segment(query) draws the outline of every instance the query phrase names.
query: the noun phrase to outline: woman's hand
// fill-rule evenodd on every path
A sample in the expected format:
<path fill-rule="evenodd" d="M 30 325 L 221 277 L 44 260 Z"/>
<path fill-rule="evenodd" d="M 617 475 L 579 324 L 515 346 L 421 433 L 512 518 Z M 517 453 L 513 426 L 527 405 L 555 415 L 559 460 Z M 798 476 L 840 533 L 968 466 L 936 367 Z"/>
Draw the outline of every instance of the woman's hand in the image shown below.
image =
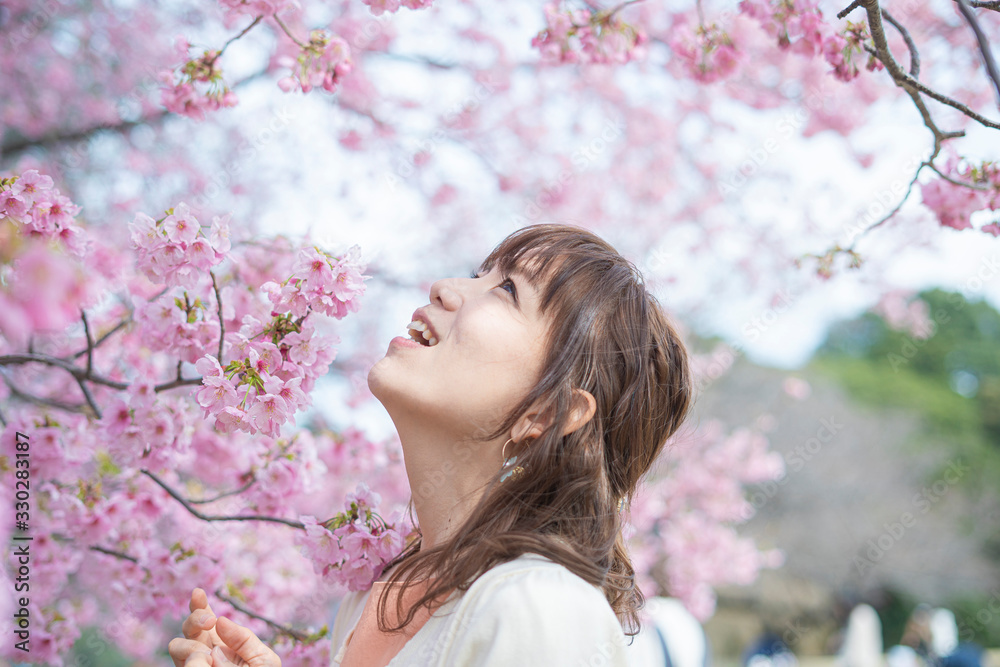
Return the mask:
<path fill-rule="evenodd" d="M 192 592 L 189 606 L 191 613 L 184 621 L 182 625 L 183 638 L 178 637 L 171 640 L 168 646 L 169 653 L 173 660 L 175 667 L 184 667 L 189 657 L 195 653 L 201 653 L 208 654 L 216 646 L 225 646 L 225 642 L 220 638 L 215 628 L 216 618 L 209 604 L 205 591 L 196 587 Z"/>
<path fill-rule="evenodd" d="M 280 658 L 248 629 L 225 617 L 217 618 L 208 603 L 207 596 L 201 588 L 193 589 L 190 606 L 191 613 L 182 625 L 183 638 L 174 638 L 167 647 L 176 667 L 281 667 Z"/>
<path fill-rule="evenodd" d="M 220 617 L 215 624 L 218 633 L 225 643 L 225 648 L 218 646 L 212 649 L 208 660 L 202 653 L 194 654 L 185 667 L 281 667 L 281 661 L 278 655 L 268 647 L 248 629 L 225 617 Z"/>

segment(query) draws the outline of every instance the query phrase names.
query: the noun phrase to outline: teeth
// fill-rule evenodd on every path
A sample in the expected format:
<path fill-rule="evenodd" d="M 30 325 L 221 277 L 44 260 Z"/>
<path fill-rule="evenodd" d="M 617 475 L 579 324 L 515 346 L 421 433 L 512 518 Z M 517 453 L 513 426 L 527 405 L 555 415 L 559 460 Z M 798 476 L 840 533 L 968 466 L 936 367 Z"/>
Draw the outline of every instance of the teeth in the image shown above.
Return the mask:
<path fill-rule="evenodd" d="M 433 335 L 430 329 L 426 323 L 418 320 L 415 320 L 407 325 L 408 333 L 412 339 L 423 344 L 428 347 L 436 345 L 438 341 Z"/>

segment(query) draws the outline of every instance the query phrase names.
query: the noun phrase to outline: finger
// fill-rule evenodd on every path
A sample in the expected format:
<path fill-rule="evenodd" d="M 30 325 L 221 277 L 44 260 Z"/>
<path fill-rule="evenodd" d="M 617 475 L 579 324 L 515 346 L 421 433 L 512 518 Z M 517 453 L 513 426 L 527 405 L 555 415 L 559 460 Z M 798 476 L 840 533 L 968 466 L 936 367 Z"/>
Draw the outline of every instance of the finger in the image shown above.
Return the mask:
<path fill-rule="evenodd" d="M 216 623 L 216 631 L 227 646 L 236 652 L 237 656 L 248 662 L 254 661 L 254 665 L 280 667 L 280 660 L 276 654 L 248 629 L 225 617 L 219 617 Z"/>
<path fill-rule="evenodd" d="M 189 606 L 191 612 L 194 612 L 198 609 L 204 609 L 213 614 L 212 610 L 209 604 L 206 592 L 200 588 L 196 588 L 192 590 L 191 600 Z"/>
<path fill-rule="evenodd" d="M 197 609 L 190 614 L 182 623 L 182 634 L 189 639 L 203 639 L 202 634 L 213 628 L 216 622 L 216 617 L 211 612 L 204 609 Z"/>
<path fill-rule="evenodd" d="M 185 667 L 187 660 L 196 654 L 208 655 L 210 649 L 203 643 L 190 639 L 176 637 L 168 643 L 168 652 L 174 663 L 175 667 Z"/>

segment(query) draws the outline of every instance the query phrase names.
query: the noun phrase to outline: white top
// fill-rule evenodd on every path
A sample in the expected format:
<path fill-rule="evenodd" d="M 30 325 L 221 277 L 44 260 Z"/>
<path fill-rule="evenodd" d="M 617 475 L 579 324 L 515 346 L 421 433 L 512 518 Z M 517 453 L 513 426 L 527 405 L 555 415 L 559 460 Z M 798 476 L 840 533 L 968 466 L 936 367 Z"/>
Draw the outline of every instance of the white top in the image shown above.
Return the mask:
<path fill-rule="evenodd" d="M 486 571 L 466 592 L 457 591 L 434 613 L 389 663 L 387 667 L 465 667 L 517 665 L 521 667 L 587 667 L 594 665 L 621 667 L 628 665 L 627 638 L 601 589 L 590 584 L 563 566 L 537 554 L 526 554 Z M 332 629 L 333 655 L 331 667 L 339 666 L 346 649 L 346 642 L 360 618 L 370 591 L 349 592 L 342 602 Z"/>

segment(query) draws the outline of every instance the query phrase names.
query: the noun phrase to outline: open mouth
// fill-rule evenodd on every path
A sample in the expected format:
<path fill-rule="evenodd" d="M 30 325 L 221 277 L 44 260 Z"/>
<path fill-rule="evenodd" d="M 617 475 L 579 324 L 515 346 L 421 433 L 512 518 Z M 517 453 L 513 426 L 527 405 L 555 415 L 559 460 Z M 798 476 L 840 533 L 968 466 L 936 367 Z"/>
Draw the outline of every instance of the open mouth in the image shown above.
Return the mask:
<path fill-rule="evenodd" d="M 432 331 L 426 323 L 418 320 L 415 320 L 408 324 L 408 333 L 412 339 L 425 346 L 430 347 L 435 345 L 439 342 L 433 335 Z"/>

